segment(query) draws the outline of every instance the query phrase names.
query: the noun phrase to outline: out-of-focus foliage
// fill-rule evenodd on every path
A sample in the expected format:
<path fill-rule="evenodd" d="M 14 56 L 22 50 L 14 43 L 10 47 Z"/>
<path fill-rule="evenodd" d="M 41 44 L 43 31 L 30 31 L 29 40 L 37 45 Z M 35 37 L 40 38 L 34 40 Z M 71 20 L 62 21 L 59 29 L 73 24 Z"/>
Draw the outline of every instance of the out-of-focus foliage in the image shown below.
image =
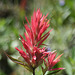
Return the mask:
<path fill-rule="evenodd" d="M 62 71 L 57 73 L 56 75 L 75 75 L 75 0 L 28 0 L 26 1 L 26 5 L 24 11 L 20 6 L 20 2 L 23 0 L 3 0 L 1 1 L 0 2 L 0 75 L 28 75 L 32 74 L 30 73 L 25 69 L 24 69 L 18 65 L 9 60 L 2 52 L 3 50 L 7 52 L 10 55 L 15 58 L 21 59 L 21 60 L 23 59 L 17 56 L 20 56 L 16 50 L 15 51 L 15 46 L 21 47 L 21 44 L 18 38 L 19 38 L 19 34 L 23 35 L 25 29 L 24 28 L 23 20 L 25 24 L 26 22 L 26 20 L 24 18 L 26 15 L 29 20 L 30 20 L 30 17 L 32 14 L 35 7 L 35 11 L 38 8 L 40 8 L 42 13 L 45 14 L 49 13 L 48 19 L 51 19 L 50 24 L 51 24 L 49 29 L 52 29 L 53 27 L 53 30 L 48 38 L 46 42 L 52 50 L 56 49 L 58 53 L 59 54 L 63 52 L 64 54 L 61 59 L 61 62 L 55 66 L 62 66 L 66 69 Z M 41 68 L 39 67 L 37 71 L 36 69 L 36 75 L 41 75 Z"/>

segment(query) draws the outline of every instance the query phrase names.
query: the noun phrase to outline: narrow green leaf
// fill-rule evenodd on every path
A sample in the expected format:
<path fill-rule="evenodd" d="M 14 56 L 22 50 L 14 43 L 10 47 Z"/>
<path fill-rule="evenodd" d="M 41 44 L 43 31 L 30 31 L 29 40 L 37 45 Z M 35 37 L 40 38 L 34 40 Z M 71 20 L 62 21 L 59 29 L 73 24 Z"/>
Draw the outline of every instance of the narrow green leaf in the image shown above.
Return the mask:
<path fill-rule="evenodd" d="M 27 64 L 21 61 L 14 58 L 10 56 L 5 52 L 4 52 L 8 58 L 12 60 L 14 62 L 22 66 L 31 72 L 33 72 L 32 67 L 31 67 Z"/>
<path fill-rule="evenodd" d="M 61 70 L 59 70 L 52 72 L 47 74 L 47 75 L 51 75 L 56 73 L 60 71 Z"/>

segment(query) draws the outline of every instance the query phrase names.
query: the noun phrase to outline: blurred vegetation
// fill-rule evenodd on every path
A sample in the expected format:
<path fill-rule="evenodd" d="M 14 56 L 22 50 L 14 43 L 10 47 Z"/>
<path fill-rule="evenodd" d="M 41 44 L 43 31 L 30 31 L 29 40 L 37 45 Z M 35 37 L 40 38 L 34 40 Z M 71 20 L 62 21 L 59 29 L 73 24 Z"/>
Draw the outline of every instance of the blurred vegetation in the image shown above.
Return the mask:
<path fill-rule="evenodd" d="M 6 51 L 7 53 L 13 57 L 19 59 L 17 58 L 21 59 L 19 54 L 15 49 L 16 46 L 20 48 L 22 45 L 18 38 L 19 38 L 19 34 L 23 35 L 24 31 L 25 31 L 23 22 L 26 23 L 26 21 L 24 17 L 27 16 L 28 20 L 30 21 L 31 18 L 30 18 L 34 10 L 35 9 L 40 8 L 42 13 L 46 15 L 49 12 L 48 19 L 51 19 L 50 24 L 50 28 L 48 29 L 52 29 L 53 27 L 53 30 L 45 43 L 47 43 L 52 50 L 57 50 L 58 55 L 59 54 L 64 53 L 64 54 L 61 59 L 61 62 L 56 65 L 57 67 L 61 66 L 65 68 L 65 70 L 63 70 L 53 75 L 75 75 L 75 0 L 0 0 L 0 75 L 32 75 L 25 69 L 24 69 L 20 66 L 14 63 L 5 56 L 2 52 L 2 51 Z M 41 67 L 39 67 L 36 71 L 36 75 L 41 75 Z M 46 74 L 48 74 L 49 72 Z"/>

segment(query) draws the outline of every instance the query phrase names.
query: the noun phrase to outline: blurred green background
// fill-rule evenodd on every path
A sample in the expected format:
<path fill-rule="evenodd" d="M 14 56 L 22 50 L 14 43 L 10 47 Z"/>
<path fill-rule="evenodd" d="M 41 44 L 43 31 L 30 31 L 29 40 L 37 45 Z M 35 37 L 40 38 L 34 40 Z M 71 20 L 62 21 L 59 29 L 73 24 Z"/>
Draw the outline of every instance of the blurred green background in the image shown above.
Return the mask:
<path fill-rule="evenodd" d="M 35 10 L 37 10 L 37 8 L 40 8 L 41 12 L 46 15 L 48 12 L 49 14 L 47 18 L 52 20 L 50 22 L 50 26 L 49 30 L 53 28 L 53 30 L 48 38 L 45 42 L 51 49 L 52 50 L 57 50 L 57 54 L 59 54 L 63 53 L 65 54 L 61 57 L 61 61 L 56 66 L 60 67 L 64 67 L 65 69 L 53 75 L 75 75 L 75 0 L 0 0 L 0 75 L 32 75 L 32 73 L 31 73 L 25 69 L 18 65 L 14 63 L 4 55 L 2 51 L 6 51 L 8 54 L 17 59 L 21 59 L 19 54 L 18 51 L 15 50 L 15 46 L 16 47 L 20 48 L 22 45 L 18 38 L 20 33 L 23 37 L 24 30 L 25 31 L 23 22 L 26 23 L 25 17 L 26 15 L 29 21 L 30 21 L 32 13 L 33 13 L 35 7 Z M 36 68 L 36 75 L 42 75 L 41 68 L 40 66 L 37 70 Z"/>

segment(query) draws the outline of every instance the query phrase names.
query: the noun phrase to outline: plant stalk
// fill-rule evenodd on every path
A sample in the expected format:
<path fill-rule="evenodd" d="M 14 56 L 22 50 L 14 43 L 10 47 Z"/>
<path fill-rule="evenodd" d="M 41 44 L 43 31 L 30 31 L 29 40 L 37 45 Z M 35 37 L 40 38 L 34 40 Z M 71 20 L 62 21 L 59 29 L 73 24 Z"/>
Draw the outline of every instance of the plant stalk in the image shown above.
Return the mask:
<path fill-rule="evenodd" d="M 35 68 L 33 68 L 33 75 L 35 75 Z"/>

